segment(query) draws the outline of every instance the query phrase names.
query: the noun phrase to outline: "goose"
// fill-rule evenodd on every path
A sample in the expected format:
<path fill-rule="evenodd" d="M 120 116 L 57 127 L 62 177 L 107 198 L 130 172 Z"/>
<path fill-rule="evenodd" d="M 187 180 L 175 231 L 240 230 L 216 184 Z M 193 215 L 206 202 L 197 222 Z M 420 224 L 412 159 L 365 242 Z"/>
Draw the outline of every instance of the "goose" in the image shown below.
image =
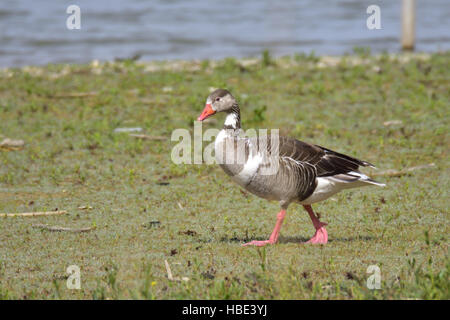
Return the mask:
<path fill-rule="evenodd" d="M 254 240 L 242 245 L 263 246 L 277 242 L 282 224 L 288 207 L 292 203 L 297 203 L 303 206 L 310 217 L 315 230 L 314 236 L 306 243 L 319 244 L 324 244 L 328 243 L 327 223 L 320 221 L 320 216 L 314 212 L 311 205 L 324 200 L 345 189 L 373 185 L 382 187 L 386 185 L 376 181 L 359 171 L 359 167 L 374 167 L 371 163 L 319 146 L 300 141 L 290 137 L 278 136 L 274 134 L 251 137 L 242 137 L 239 105 L 230 92 L 224 89 L 217 89 L 208 96 L 204 110 L 197 120 L 202 121 L 217 113 L 224 112 L 226 116 L 223 128 L 217 135 L 214 142 L 215 158 L 226 174 L 242 187 L 251 193 L 264 199 L 279 201 L 280 211 L 277 215 L 276 224 L 268 240 Z"/>

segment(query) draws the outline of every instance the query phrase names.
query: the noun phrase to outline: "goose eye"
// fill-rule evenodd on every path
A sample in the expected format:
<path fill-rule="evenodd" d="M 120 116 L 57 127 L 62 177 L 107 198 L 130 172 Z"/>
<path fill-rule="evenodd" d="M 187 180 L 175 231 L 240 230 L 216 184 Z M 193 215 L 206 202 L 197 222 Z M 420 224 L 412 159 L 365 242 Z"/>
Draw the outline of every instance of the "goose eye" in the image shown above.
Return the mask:
<path fill-rule="evenodd" d="M 220 97 L 218 97 L 214 100 L 216 101 L 220 101 Z"/>

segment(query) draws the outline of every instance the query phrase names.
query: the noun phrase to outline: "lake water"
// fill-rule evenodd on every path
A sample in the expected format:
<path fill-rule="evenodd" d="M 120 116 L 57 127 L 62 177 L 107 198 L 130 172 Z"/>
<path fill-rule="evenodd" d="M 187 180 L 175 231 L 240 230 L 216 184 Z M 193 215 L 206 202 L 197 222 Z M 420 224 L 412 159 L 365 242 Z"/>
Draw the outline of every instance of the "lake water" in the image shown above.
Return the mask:
<path fill-rule="evenodd" d="M 139 53 L 142 60 L 189 59 L 215 59 L 230 56 L 243 57 L 260 55 L 265 48 L 275 55 L 314 52 L 319 55 L 337 55 L 351 52 L 355 46 L 371 48 L 372 52 L 398 52 L 400 48 L 399 39 L 401 28 L 401 0 L 380 1 L 372 0 L 309 0 L 299 1 L 287 0 L 281 1 L 245 0 L 192 0 L 188 1 L 162 0 L 149 1 L 139 0 L 120 1 L 116 0 L 39 0 L 35 1 L 19 0 L 0 0 L 0 67 L 69 62 L 87 62 L 94 59 L 105 60 L 130 57 Z M 416 51 L 430 52 L 450 49 L 450 0 L 417 0 L 416 35 Z M 76 3 L 81 9 L 81 30 L 67 30 L 66 25 L 66 7 Z M 377 4 L 381 9 L 381 30 L 368 30 L 366 26 L 367 6 Z"/>

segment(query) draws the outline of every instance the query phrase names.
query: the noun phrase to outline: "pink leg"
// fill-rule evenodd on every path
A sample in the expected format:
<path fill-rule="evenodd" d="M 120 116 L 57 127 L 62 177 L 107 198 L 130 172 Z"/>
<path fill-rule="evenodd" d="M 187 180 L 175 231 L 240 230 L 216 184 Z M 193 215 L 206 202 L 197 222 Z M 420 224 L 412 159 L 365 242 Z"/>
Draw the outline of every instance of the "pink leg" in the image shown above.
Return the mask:
<path fill-rule="evenodd" d="M 310 205 L 304 205 L 305 210 L 309 213 L 311 219 L 316 231 L 314 235 L 307 243 L 309 243 L 316 244 L 314 243 L 322 244 L 326 244 L 328 240 L 328 235 L 326 230 L 324 227 L 328 224 L 326 223 L 320 222 L 319 218 L 315 215 Z"/>
<path fill-rule="evenodd" d="M 256 246 L 263 246 L 268 244 L 272 244 L 276 243 L 278 238 L 279 234 L 286 212 L 287 211 L 283 209 L 278 213 L 277 217 L 277 221 L 274 229 L 269 239 L 269 240 L 258 241 L 256 240 L 243 244 L 243 246 L 253 245 Z"/>

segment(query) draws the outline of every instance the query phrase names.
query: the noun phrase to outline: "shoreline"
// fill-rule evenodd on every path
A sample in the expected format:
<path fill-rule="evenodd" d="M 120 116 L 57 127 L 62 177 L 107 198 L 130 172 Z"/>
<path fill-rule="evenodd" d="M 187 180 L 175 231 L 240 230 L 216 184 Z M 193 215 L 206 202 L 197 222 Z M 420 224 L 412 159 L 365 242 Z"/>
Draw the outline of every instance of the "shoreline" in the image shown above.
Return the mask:
<path fill-rule="evenodd" d="M 317 68 L 324 68 L 335 67 L 343 63 L 350 66 L 363 65 L 385 61 L 394 61 L 404 64 L 414 59 L 424 61 L 429 60 L 432 55 L 446 54 L 449 51 L 440 51 L 435 53 L 415 52 L 387 53 L 377 54 L 354 53 L 347 55 L 341 55 L 335 56 L 331 55 L 317 56 L 313 55 L 297 54 L 278 57 L 264 57 L 242 58 L 236 58 L 232 57 L 216 60 L 160 60 L 144 61 L 128 59 L 117 61 L 106 61 L 92 60 L 91 62 L 82 64 L 74 63 L 66 63 L 50 64 L 41 66 L 35 65 L 30 65 L 19 67 L 8 67 L 0 68 L 0 77 L 12 77 L 16 71 L 26 72 L 31 76 L 43 76 L 47 75 L 51 78 L 57 78 L 69 74 L 71 70 L 69 69 L 86 67 L 90 68 L 93 74 L 101 74 L 104 69 L 108 67 L 120 67 L 131 63 L 141 68 L 144 73 L 148 73 L 162 71 L 207 71 L 222 66 L 228 62 L 235 63 L 244 68 L 255 66 L 262 63 L 268 63 L 280 68 L 288 68 L 306 63 L 308 67 Z M 53 68 L 60 68 L 59 72 L 47 72 Z M 264 58 L 270 60 L 270 62 L 264 62 Z"/>

